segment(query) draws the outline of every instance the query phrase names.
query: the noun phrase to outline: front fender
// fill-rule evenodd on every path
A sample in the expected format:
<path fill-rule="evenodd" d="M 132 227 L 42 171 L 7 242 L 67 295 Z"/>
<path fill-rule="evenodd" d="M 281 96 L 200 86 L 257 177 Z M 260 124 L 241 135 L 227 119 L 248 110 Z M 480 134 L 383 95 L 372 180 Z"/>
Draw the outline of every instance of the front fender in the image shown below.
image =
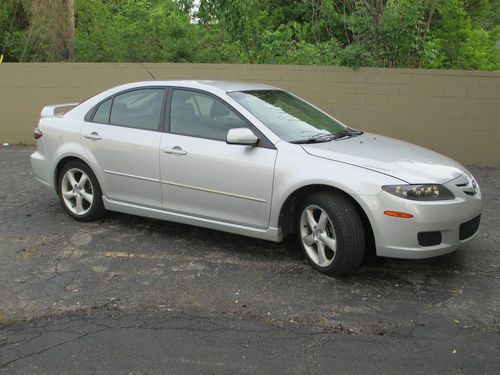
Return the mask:
<path fill-rule="evenodd" d="M 313 156 L 296 150 L 280 150 L 277 156 L 270 225 L 278 228 L 281 210 L 289 197 L 298 190 L 311 185 L 325 185 L 339 190 L 347 194 L 359 204 L 371 221 L 373 217 L 364 196 L 374 196 L 382 191 L 381 186 L 386 185 L 403 183 L 398 179 L 370 170 L 345 163 L 328 160 Z"/>

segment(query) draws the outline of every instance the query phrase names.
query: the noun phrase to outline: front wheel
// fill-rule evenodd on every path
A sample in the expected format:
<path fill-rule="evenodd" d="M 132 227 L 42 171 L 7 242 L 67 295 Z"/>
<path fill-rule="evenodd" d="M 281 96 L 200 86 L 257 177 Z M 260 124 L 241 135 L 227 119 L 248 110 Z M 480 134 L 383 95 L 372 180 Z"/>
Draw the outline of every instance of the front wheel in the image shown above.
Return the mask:
<path fill-rule="evenodd" d="M 340 276 L 358 268 L 363 258 L 365 249 L 365 238 L 363 224 L 358 210 L 348 197 L 339 192 L 317 192 L 306 197 L 300 207 L 298 225 L 299 241 L 308 260 L 320 272 L 333 276 Z"/>
<path fill-rule="evenodd" d="M 104 205 L 102 199 L 102 193 L 98 182 L 92 170 L 85 164 L 79 161 L 71 161 L 63 167 L 59 174 L 58 183 L 60 200 L 63 207 L 70 216 L 79 221 L 93 221 L 103 216 L 105 212 Z"/>

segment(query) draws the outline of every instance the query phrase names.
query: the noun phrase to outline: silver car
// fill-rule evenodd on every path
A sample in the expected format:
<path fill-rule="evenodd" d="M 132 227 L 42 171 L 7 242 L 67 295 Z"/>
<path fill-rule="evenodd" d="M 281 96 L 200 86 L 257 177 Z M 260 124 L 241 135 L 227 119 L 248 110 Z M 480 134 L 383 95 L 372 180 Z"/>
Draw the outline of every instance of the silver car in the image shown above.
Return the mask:
<path fill-rule="evenodd" d="M 268 85 L 219 81 L 152 81 L 127 84 L 107 90 L 79 104 L 66 104 L 44 107 L 35 134 L 38 150 L 31 155 L 32 172 L 36 179 L 57 192 L 64 209 L 77 221 L 97 220 L 108 210 L 189 224 L 278 242 L 288 235 L 296 234 L 306 257 L 317 270 L 330 275 L 342 275 L 357 268 L 362 260 L 367 246 L 374 246 L 378 256 L 402 258 L 426 258 L 449 253 L 473 238 L 478 231 L 482 206 L 481 192 L 473 176 L 460 164 L 440 154 L 411 144 L 351 128 L 293 94 Z"/>

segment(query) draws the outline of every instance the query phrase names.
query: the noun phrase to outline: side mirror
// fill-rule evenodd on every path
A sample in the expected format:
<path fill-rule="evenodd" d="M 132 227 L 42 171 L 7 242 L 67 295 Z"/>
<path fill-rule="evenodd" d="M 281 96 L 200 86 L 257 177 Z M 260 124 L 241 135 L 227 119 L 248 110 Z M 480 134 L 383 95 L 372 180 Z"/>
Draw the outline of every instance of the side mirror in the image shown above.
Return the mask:
<path fill-rule="evenodd" d="M 227 144 L 244 145 L 254 146 L 258 143 L 259 139 L 249 128 L 235 128 L 229 130 L 227 134 L 226 142 Z"/>

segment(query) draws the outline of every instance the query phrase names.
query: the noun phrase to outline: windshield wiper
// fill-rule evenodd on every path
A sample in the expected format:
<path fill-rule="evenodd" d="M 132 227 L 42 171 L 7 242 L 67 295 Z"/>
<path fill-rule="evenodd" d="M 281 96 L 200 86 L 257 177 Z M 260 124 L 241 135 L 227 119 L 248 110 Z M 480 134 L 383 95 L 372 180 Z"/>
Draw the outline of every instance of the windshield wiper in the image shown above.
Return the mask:
<path fill-rule="evenodd" d="M 363 132 L 355 129 L 348 128 L 341 131 L 337 132 L 333 134 L 329 133 L 318 133 L 308 138 L 298 140 L 291 141 L 288 143 L 299 144 L 317 143 L 324 142 L 328 142 L 339 139 L 344 138 L 348 138 L 361 135 L 363 134 Z"/>
<path fill-rule="evenodd" d="M 299 144 L 316 143 L 325 142 L 329 142 L 337 137 L 333 134 L 329 133 L 318 133 L 306 139 L 304 139 L 291 141 L 288 143 Z"/>
<path fill-rule="evenodd" d="M 349 128 L 346 129 L 339 132 L 334 133 L 334 139 L 337 139 L 356 136 L 362 135 L 364 133 L 361 131 Z"/>

